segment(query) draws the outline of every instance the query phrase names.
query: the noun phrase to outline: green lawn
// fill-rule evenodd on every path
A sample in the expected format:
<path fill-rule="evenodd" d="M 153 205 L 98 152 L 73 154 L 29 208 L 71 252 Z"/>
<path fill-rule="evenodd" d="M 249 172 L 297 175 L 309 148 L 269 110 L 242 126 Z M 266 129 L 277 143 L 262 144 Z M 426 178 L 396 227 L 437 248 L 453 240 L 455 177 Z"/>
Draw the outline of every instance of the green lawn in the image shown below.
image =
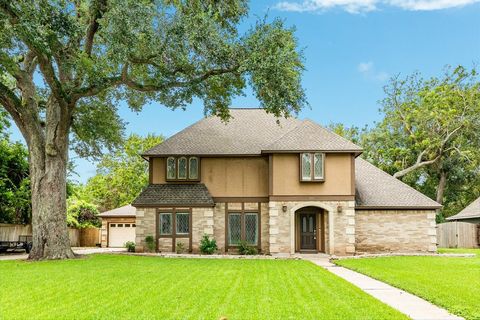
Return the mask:
<path fill-rule="evenodd" d="M 454 314 L 462 316 L 468 319 L 480 319 L 480 249 L 441 249 L 440 252 L 451 253 L 477 253 L 476 258 L 438 257 L 389 257 L 339 260 L 337 264 L 360 272 L 386 282 L 424 298 L 437 305 L 444 307 Z"/>
<path fill-rule="evenodd" d="M 0 319 L 93 319 L 137 319 L 142 318 L 179 319 L 262 319 L 406 319 L 403 315 L 383 304 L 346 282 L 310 262 L 294 260 L 181 259 L 112 255 L 95 255 L 80 259 L 65 261 L 32 262 L 18 261 L 0 261 Z"/>

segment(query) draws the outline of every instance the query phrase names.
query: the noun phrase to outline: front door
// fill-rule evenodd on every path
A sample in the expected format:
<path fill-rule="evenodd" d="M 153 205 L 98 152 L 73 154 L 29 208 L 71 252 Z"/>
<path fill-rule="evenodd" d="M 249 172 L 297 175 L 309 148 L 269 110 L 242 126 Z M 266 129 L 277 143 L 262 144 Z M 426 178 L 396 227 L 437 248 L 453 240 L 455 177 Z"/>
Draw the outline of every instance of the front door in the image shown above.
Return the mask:
<path fill-rule="evenodd" d="M 300 213 L 300 250 L 317 250 L 316 231 L 316 213 Z"/>

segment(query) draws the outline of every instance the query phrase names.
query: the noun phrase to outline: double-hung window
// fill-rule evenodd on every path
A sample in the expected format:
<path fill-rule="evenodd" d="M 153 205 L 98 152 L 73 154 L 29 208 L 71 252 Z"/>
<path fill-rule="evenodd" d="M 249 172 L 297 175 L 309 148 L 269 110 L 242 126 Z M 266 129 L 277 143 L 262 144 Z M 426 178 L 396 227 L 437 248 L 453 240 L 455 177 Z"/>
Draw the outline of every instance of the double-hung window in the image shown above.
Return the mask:
<path fill-rule="evenodd" d="M 324 181 L 324 171 L 325 153 L 300 153 L 300 181 Z"/>

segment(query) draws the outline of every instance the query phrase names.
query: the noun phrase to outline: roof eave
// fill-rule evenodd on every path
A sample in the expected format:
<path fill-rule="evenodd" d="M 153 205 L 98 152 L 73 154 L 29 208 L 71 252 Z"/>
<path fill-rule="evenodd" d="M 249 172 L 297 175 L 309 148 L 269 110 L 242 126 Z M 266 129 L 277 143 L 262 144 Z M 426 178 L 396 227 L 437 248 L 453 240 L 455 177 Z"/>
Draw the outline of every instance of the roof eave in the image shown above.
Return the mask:
<path fill-rule="evenodd" d="M 480 215 L 476 215 L 478 216 L 470 216 L 466 217 L 456 216 L 447 217 L 446 220 L 450 221 L 461 220 L 478 219 L 480 218 Z"/>
<path fill-rule="evenodd" d="M 283 153 L 293 153 L 314 152 L 335 153 L 354 153 L 356 157 L 363 153 L 363 150 L 354 150 L 356 149 L 348 150 L 344 150 L 324 149 L 300 149 L 296 150 L 262 150 L 262 154 Z"/>
<path fill-rule="evenodd" d="M 435 210 L 440 209 L 443 207 L 441 205 L 437 206 L 372 206 L 360 205 L 356 205 L 355 208 L 357 210 Z"/>
<path fill-rule="evenodd" d="M 198 208 L 215 207 L 215 203 L 211 204 L 212 203 L 206 204 L 157 204 L 159 203 L 155 204 L 150 203 L 148 204 L 131 204 L 136 208 Z"/>
<path fill-rule="evenodd" d="M 137 216 L 135 215 L 130 214 L 126 215 L 100 215 L 102 214 L 98 215 L 98 217 L 105 218 L 127 218 L 131 217 L 134 218 Z"/>

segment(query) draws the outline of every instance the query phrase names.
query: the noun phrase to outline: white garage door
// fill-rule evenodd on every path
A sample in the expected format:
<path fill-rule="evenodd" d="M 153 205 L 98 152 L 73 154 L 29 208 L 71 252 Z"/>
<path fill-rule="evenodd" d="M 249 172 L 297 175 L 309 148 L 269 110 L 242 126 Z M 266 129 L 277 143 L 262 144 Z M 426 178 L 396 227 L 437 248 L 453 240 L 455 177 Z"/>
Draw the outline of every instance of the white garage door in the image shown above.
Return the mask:
<path fill-rule="evenodd" d="M 125 243 L 129 241 L 135 242 L 135 224 L 131 223 L 109 223 L 109 247 L 124 247 Z"/>

